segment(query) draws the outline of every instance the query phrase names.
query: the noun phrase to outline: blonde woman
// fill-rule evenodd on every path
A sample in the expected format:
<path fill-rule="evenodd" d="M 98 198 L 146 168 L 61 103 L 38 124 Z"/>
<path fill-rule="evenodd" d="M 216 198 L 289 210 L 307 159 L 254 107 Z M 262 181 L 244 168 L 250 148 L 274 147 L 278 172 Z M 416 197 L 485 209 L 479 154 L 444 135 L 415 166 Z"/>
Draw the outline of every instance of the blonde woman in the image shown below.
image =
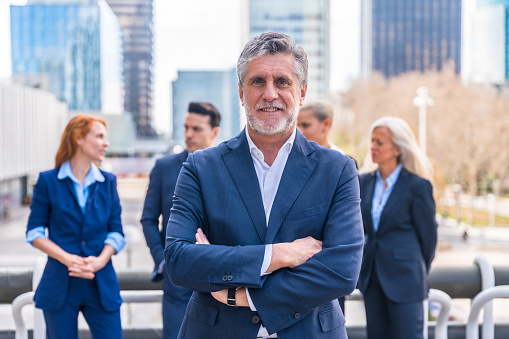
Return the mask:
<path fill-rule="evenodd" d="M 427 278 L 431 263 L 434 257 L 437 240 L 437 224 L 435 220 L 435 203 L 433 197 L 431 180 L 432 172 L 430 163 L 417 145 L 416 138 L 408 124 L 403 119 L 392 117 L 383 117 L 373 123 L 370 133 L 371 137 L 370 156 L 364 168 L 374 168 L 374 170 L 360 175 L 361 205 L 365 237 L 365 243 L 362 266 L 358 286 L 364 296 L 366 311 L 368 339 L 423 339 L 424 310 L 423 302 L 427 297 L 429 288 Z"/>

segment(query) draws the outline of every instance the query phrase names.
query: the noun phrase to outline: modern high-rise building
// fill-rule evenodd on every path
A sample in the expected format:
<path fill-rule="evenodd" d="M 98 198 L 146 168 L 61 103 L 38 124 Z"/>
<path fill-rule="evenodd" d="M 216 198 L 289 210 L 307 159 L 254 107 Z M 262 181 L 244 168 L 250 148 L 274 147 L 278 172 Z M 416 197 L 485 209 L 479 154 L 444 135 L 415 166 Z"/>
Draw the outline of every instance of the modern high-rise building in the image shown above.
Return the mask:
<path fill-rule="evenodd" d="M 402 73 L 413 71 L 423 71 L 431 69 L 441 70 L 444 64 L 452 60 L 455 65 L 455 70 L 458 74 L 461 69 L 461 28 L 462 0 L 362 0 L 362 21 L 361 64 L 363 76 L 375 71 L 381 72 L 385 77 L 392 77 Z"/>
<path fill-rule="evenodd" d="M 11 24 L 11 50 L 13 79 L 30 80 L 37 74 L 48 74 L 50 78 L 50 90 L 60 100 L 66 102 L 70 110 L 99 110 L 105 113 L 123 113 L 124 91 L 122 73 L 122 40 L 120 27 L 117 18 L 104 0 L 78 0 L 65 2 L 34 0 L 23 6 L 10 6 Z"/>
<path fill-rule="evenodd" d="M 188 106 L 190 102 L 202 101 L 209 102 L 215 105 L 221 114 L 221 120 L 220 124 L 221 130 L 218 136 L 218 141 L 222 141 L 227 140 L 237 135 L 240 131 L 240 107 L 238 89 L 238 81 L 236 69 L 221 71 L 178 71 L 178 78 L 172 83 L 173 109 L 173 131 L 172 138 L 178 144 L 184 145 L 185 138 L 184 133 L 184 124 L 185 118 L 188 112 Z"/>
<path fill-rule="evenodd" d="M 471 62 L 467 79 L 474 82 L 491 83 L 501 85 L 505 84 L 509 79 L 509 0 L 477 0 L 475 9 L 472 14 L 473 19 L 472 22 L 471 38 L 472 44 L 469 50 L 471 57 Z"/>
<path fill-rule="evenodd" d="M 330 24 L 329 14 L 330 8 L 329 0 L 277 0 L 249 0 L 249 39 L 264 32 L 273 31 L 289 35 L 295 42 L 303 47 L 308 57 L 309 69 L 308 88 L 306 100 L 323 100 L 329 97 L 329 78 L 330 66 L 329 62 L 330 48 L 329 28 Z"/>
<path fill-rule="evenodd" d="M 147 136 L 151 136 L 155 133 L 151 126 L 152 102 L 152 44 L 153 36 L 152 32 L 153 12 L 152 0 L 106 0 L 116 15 L 122 28 L 124 43 L 124 63 L 125 97 L 124 101 L 125 111 L 131 112 L 137 125 L 137 134 L 142 137 Z"/>

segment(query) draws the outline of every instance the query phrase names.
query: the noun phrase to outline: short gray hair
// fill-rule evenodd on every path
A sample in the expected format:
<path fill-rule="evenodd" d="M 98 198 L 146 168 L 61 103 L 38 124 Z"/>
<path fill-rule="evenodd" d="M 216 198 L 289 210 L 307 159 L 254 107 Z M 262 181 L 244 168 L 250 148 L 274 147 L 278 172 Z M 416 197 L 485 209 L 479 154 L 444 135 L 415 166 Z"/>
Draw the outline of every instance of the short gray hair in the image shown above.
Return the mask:
<path fill-rule="evenodd" d="M 308 65 L 307 56 L 303 48 L 295 43 L 289 36 L 282 33 L 270 32 L 265 32 L 253 38 L 247 43 L 238 59 L 237 66 L 237 72 L 240 84 L 243 88 L 243 82 L 247 67 L 248 62 L 268 53 L 272 55 L 279 53 L 284 54 L 290 54 L 294 56 L 295 60 L 293 71 L 299 80 L 299 84 L 301 89 L 307 84 L 308 78 Z"/>
<path fill-rule="evenodd" d="M 322 102 L 318 101 L 316 102 L 312 102 L 301 106 L 300 111 L 309 110 L 318 121 L 321 122 L 328 118 L 332 121 L 333 119 L 333 110 L 331 105 L 325 102 Z"/>

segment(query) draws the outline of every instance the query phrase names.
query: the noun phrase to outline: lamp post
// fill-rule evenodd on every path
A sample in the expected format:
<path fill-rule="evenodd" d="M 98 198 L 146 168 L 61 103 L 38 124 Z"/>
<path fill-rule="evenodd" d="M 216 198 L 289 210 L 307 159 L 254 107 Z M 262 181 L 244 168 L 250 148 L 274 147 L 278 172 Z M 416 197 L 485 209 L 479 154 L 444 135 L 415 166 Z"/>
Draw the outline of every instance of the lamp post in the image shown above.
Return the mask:
<path fill-rule="evenodd" d="M 426 110 L 427 106 L 433 106 L 435 101 L 428 96 L 428 89 L 422 86 L 417 89 L 417 95 L 413 101 L 414 106 L 419 107 L 419 144 L 422 151 L 426 154 Z"/>

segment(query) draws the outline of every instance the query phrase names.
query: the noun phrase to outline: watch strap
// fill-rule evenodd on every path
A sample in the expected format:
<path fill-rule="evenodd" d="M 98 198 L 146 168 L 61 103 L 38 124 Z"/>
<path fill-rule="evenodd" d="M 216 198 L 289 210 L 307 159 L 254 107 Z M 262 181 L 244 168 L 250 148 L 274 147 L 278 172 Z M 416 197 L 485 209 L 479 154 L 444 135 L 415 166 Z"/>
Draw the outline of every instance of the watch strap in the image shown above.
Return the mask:
<path fill-rule="evenodd" d="M 227 304 L 228 306 L 237 307 L 236 300 L 236 288 L 230 288 L 228 289 L 227 298 Z"/>

